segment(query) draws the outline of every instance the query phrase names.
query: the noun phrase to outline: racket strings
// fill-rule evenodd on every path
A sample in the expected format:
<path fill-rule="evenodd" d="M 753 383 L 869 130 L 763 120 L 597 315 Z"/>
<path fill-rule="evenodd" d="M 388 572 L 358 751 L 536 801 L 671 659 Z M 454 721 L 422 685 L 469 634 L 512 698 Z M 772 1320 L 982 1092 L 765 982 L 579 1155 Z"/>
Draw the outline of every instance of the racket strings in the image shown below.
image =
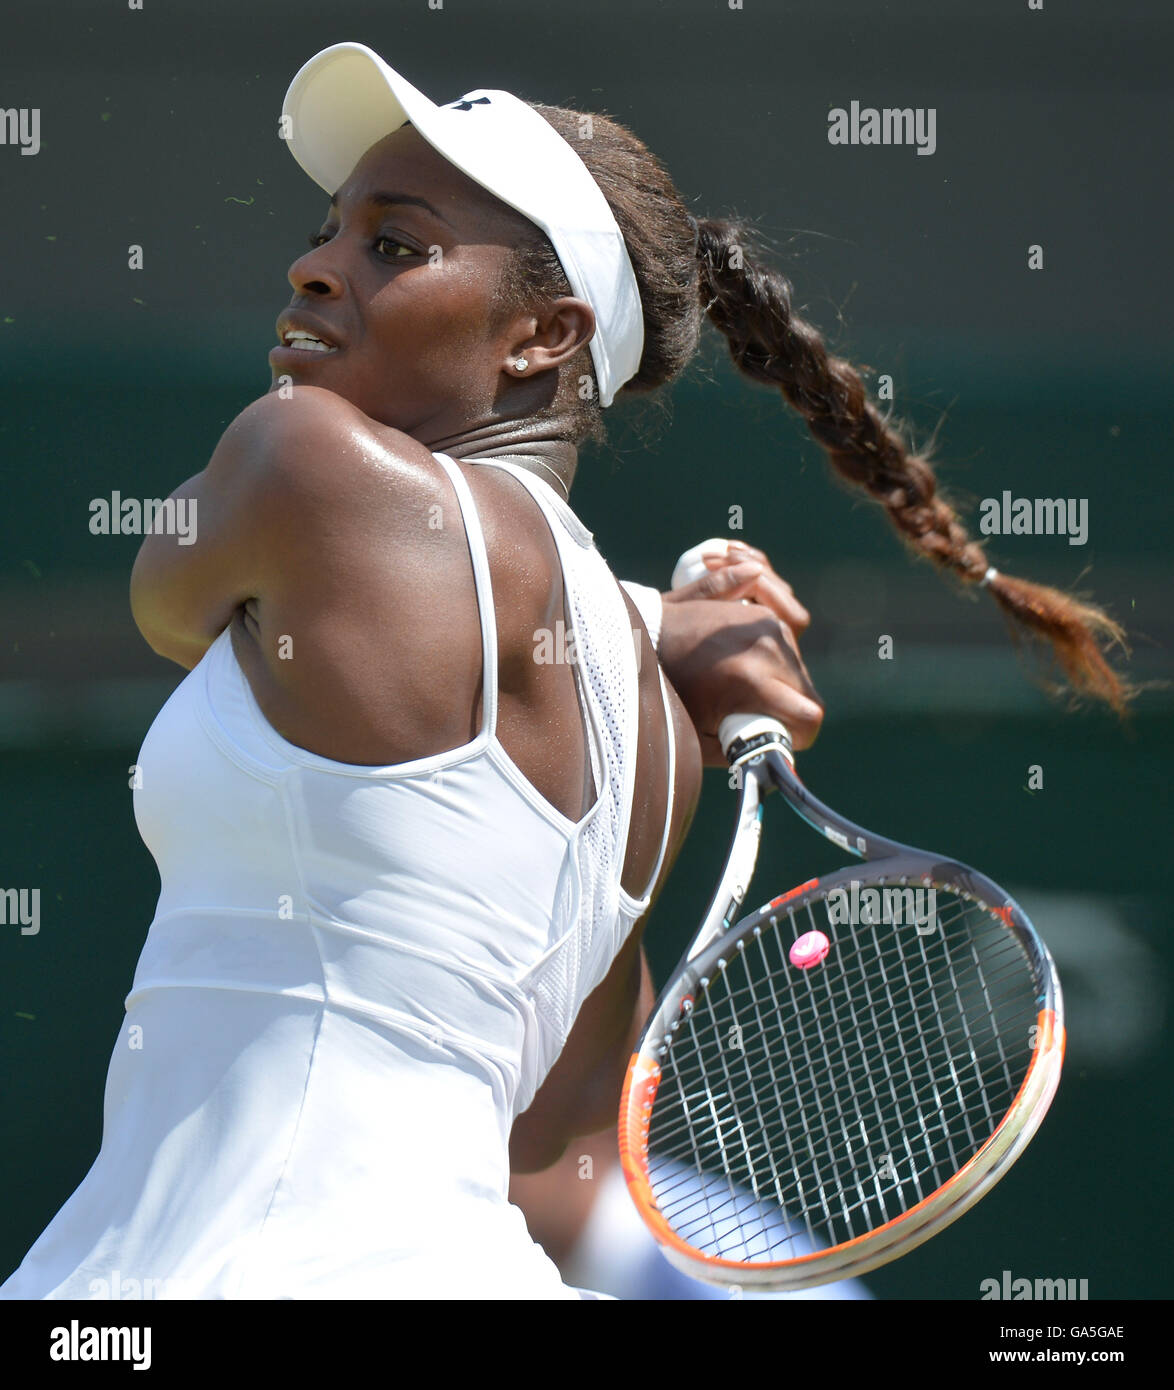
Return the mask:
<path fill-rule="evenodd" d="M 808 1074 L 815 1087 L 826 1086 L 832 1096 L 838 1095 L 846 1076 L 855 1088 L 861 1084 L 874 1089 L 876 1070 L 888 1074 L 890 1050 L 903 1044 L 903 1027 L 891 1017 L 881 1021 L 870 1034 L 864 1030 L 849 997 L 848 1008 L 859 1043 L 855 1056 L 847 1050 L 838 1017 L 833 1021 L 841 1048 L 839 1058 L 833 1057 L 827 1047 L 808 1058 Z M 774 1067 L 768 1044 L 781 1043 L 789 1031 L 777 996 L 773 999 L 770 1012 L 764 1017 L 752 984 L 740 990 L 731 990 L 726 998 L 740 1017 L 750 1008 L 754 1015 L 756 1034 L 761 1041 L 767 1067 Z M 977 1060 L 973 1031 L 967 1019 L 957 1026 L 937 1009 L 930 1016 L 937 1026 L 938 1037 L 931 1040 L 941 1044 L 949 1066 L 972 1065 Z M 699 1047 L 693 1055 L 678 1052 L 677 1071 L 682 1081 L 691 1082 L 706 1064 L 704 1049 Z M 792 1015 L 791 1028 L 800 1030 L 822 1028 L 818 1011 L 806 1011 L 799 1006 Z M 1009 1085 L 1012 1071 L 1000 1040 L 996 1038 L 997 1049 L 989 1060 L 1000 1068 Z M 914 1094 L 922 1098 L 936 1085 L 931 1072 L 919 1087 L 914 1082 Z M 959 1042 L 968 1045 L 968 1057 L 955 1058 L 954 1049 Z M 919 1033 L 925 1050 L 932 1045 L 928 1029 Z M 992 1118 L 984 1089 L 981 1093 L 987 1118 Z M 1024 1016 L 1034 1022 L 1033 1007 L 1028 1007 Z M 741 1094 L 736 1082 L 731 1093 L 737 1099 Z M 1009 1002 L 1013 996 L 1006 990 L 1000 998 Z M 960 991 L 961 986 L 955 977 L 950 987 Z M 744 1084 L 753 1085 L 753 1077 Z"/>
<path fill-rule="evenodd" d="M 1030 1056 L 1029 1030 L 1036 1017 L 1034 977 L 1022 946 L 987 908 L 941 889 L 935 923 L 924 935 L 909 924 L 861 922 L 832 927 L 833 951 L 819 967 L 799 971 L 788 962 L 789 944 L 818 925 L 813 901 L 763 923 L 727 952 L 667 1040 L 649 1132 L 648 1175 L 661 1212 L 681 1237 L 705 1253 L 746 1261 L 786 1260 L 799 1235 L 816 1245 L 839 1244 L 889 1222 L 943 1185 L 987 1140 L 1019 1091 Z"/>
<path fill-rule="evenodd" d="M 950 914 L 938 913 L 938 929 L 951 951 L 961 941 L 971 952 L 974 968 L 979 975 L 985 974 L 988 1003 L 993 1007 L 998 997 L 990 992 L 990 983 L 1000 983 L 1000 975 L 992 972 L 992 964 L 1001 959 L 1005 968 L 1001 980 L 1007 987 L 1005 993 L 1016 994 L 1021 982 L 1022 950 L 1016 941 L 998 928 L 1006 939 L 993 949 L 988 949 L 984 968 L 983 959 L 973 948 L 969 931 L 952 931 L 948 929 L 964 917 L 963 911 Z M 924 989 L 911 989 L 903 1001 L 909 1007 L 916 1008 L 924 1006 L 935 1008 L 939 989 L 931 979 Z M 845 979 L 851 983 L 867 989 L 868 973 L 864 961 L 858 956 L 844 961 Z M 808 920 L 805 930 L 819 929 L 810 903 L 805 909 Z M 943 965 L 945 969 L 953 971 L 956 965 L 951 954 L 947 953 Z"/>
<path fill-rule="evenodd" d="M 891 1016 L 877 1021 L 875 1029 L 866 1037 L 862 1026 L 858 1031 L 864 1055 L 858 1065 L 865 1076 L 871 1071 L 871 1064 L 866 1059 L 870 1048 L 885 1058 L 891 1045 L 899 1045 L 908 1027 Z M 942 1043 L 951 1048 L 954 1042 L 971 1039 L 971 1025 L 968 1019 L 952 1020 L 936 1008 L 928 1008 L 925 1016 L 937 1023 Z M 756 1017 L 755 1026 L 764 1041 L 774 1037 L 780 1041 L 790 1029 L 776 1006 L 766 1018 Z M 991 1013 L 1022 999 L 1019 974 L 1016 970 L 1008 988 L 997 996 L 987 995 L 987 1005 Z M 748 1009 L 757 1010 L 758 1002 L 750 987 L 730 992 L 728 998 L 732 1008 L 740 1014 Z M 820 1013 L 816 1007 L 806 1012 L 799 1008 L 793 1014 L 791 1027 L 820 1026 Z M 1010 1063 L 1004 1052 L 998 1051 L 998 1060 L 1006 1076 L 1010 1076 Z M 830 1077 L 835 1063 L 825 1058 L 821 1067 Z M 961 991 L 962 983 L 951 979 L 947 987 Z M 845 1064 L 840 1063 L 835 1072 L 837 1078 L 842 1075 Z M 818 1058 L 813 1060 L 813 1068 L 818 1072 L 821 1066 Z M 920 1017 L 915 1004 L 911 1011 L 915 1017 Z"/>

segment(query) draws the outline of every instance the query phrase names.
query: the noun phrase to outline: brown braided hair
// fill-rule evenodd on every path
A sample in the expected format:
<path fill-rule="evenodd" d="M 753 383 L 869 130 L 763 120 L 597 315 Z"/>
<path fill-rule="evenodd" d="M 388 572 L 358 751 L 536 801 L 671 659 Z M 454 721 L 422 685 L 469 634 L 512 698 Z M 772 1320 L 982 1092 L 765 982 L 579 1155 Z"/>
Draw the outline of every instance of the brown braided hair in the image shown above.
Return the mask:
<path fill-rule="evenodd" d="M 1008 620 L 1013 635 L 1039 639 L 1048 644 L 1075 697 L 1091 696 L 1122 714 L 1135 691 L 1108 663 L 1103 649 L 1117 643 L 1127 651 L 1124 631 L 1103 609 L 1059 590 L 993 571 L 980 544 L 971 539 L 939 485 L 927 450 L 914 450 L 871 398 L 856 367 L 831 353 L 820 333 L 794 310 L 791 281 L 764 260 L 751 228 L 739 219 L 693 219 L 661 162 L 623 125 L 605 116 L 534 104 L 535 109 L 578 151 L 609 203 L 623 235 L 640 291 L 646 337 L 639 370 L 619 395 L 651 392 L 680 376 L 696 355 L 704 316 L 725 336 L 733 362 L 750 379 L 777 389 L 802 416 L 840 478 L 864 491 L 882 507 L 908 547 L 963 581 L 987 588 Z M 547 236 L 527 222 L 498 290 L 499 309 L 505 314 L 539 298 L 566 296 L 572 292 Z M 572 443 L 603 442 L 605 433 L 588 347 L 564 367 L 558 390 L 545 412 L 562 418 Z M 594 388 L 585 394 L 575 386 L 587 376 Z"/>

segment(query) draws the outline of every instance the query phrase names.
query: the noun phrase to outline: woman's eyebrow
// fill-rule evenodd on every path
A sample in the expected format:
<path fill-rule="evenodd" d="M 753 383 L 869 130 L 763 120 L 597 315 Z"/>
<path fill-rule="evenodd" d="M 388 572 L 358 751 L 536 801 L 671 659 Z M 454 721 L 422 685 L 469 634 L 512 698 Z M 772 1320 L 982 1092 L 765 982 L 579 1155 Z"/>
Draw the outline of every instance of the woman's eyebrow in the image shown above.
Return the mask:
<path fill-rule="evenodd" d="M 406 193 L 386 191 L 376 191 L 369 195 L 365 202 L 379 206 L 387 206 L 399 204 L 405 204 L 419 206 L 452 228 L 453 224 L 430 203 L 422 197 Z M 331 197 L 330 207 L 335 210 L 338 205 L 338 193 Z"/>

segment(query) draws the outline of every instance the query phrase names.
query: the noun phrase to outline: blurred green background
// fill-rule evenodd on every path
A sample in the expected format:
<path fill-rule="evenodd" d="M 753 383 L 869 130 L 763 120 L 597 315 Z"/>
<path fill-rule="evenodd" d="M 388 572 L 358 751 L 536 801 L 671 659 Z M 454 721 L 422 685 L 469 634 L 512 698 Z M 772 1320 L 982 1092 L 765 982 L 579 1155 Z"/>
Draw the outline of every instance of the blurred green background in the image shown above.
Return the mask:
<path fill-rule="evenodd" d="M 137 637 L 125 597 L 138 540 L 89 534 L 91 498 L 163 496 L 202 467 L 232 416 L 266 389 L 274 320 L 291 295 L 284 272 L 323 217 L 325 200 L 277 140 L 277 117 L 289 78 L 316 50 L 345 38 L 367 42 L 438 102 L 483 85 L 618 117 L 658 152 L 696 213 L 752 217 L 795 283 L 797 302 L 841 355 L 895 379 L 895 409 L 921 441 L 935 431 L 942 478 L 973 527 L 983 496 L 1087 498 L 1090 539 L 1080 548 L 1057 536 L 993 538 L 988 554 L 1001 569 L 1093 592 L 1132 632 L 1134 679 L 1158 683 L 1171 677 L 1171 456 L 1168 61 L 1174 18 L 1162 4 L 1060 5 L 830 2 L 732 8 L 723 0 L 445 4 L 211 0 L 133 11 L 50 1 L 8 13 L 0 62 L 0 108 L 40 108 L 42 149 L 34 159 L 0 145 L 5 212 L 0 310 L 0 751 L 0 887 L 41 887 L 40 934 L 0 926 L 0 1279 L 14 1267 L 97 1154 L 105 1070 L 159 883 L 132 816 L 128 776 L 147 726 L 180 676 Z M 1099 712 L 1067 712 L 1031 683 L 995 611 L 908 559 L 875 509 L 829 481 L 822 456 L 777 394 L 740 382 L 708 329 L 705 351 L 665 403 L 610 410 L 611 441 L 581 466 L 572 501 L 618 575 L 664 586 L 679 551 L 726 528 L 731 506 L 815 616 L 804 652 L 828 711 L 822 736 L 801 767 L 820 796 L 866 825 L 979 865 L 1023 900 L 1057 957 L 1070 1014 L 1067 1069 L 1050 1118 L 1011 1176 L 950 1231 L 866 1281 L 879 1298 L 975 1299 L 987 1276 L 1087 1278 L 1091 1299 L 1169 1297 L 1169 1185 L 1149 1180 L 1171 1146 L 1169 811 L 1174 696 L 1161 686 L 1142 695 L 1128 727 Z M 733 805 L 713 771 L 691 837 L 647 934 L 655 971 L 667 971 L 696 921 L 724 854 Z M 828 145 L 826 111 L 852 102 L 937 109 L 937 151 Z M 769 817 L 755 901 L 828 864 L 817 839 L 781 814 Z M 1044 247 L 1045 269 L 1027 270 L 1028 245 Z M 129 245 L 144 247 L 144 269 L 126 269 Z M 877 660 L 880 635 L 893 637 L 894 660 Z M 1044 788 L 1027 790 L 1028 766 L 1039 764 Z"/>

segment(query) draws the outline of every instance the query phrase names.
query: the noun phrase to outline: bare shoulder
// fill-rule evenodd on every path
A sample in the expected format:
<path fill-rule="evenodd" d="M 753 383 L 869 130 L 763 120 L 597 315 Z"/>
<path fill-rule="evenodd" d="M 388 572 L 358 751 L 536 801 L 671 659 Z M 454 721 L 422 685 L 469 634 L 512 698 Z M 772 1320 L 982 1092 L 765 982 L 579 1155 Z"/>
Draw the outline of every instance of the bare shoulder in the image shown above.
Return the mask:
<path fill-rule="evenodd" d="M 258 481 L 268 493 L 315 500 L 355 498 L 356 485 L 363 491 L 377 488 L 385 494 L 390 476 L 402 485 L 423 484 L 430 475 L 431 454 L 426 447 L 407 434 L 373 420 L 345 398 L 322 388 L 297 384 L 285 392 L 271 392 L 254 401 L 238 414 L 223 435 L 209 469 L 222 460 L 230 470 L 244 468 L 259 473 Z"/>
<path fill-rule="evenodd" d="M 298 615 L 309 604 L 345 606 L 340 595 L 353 592 L 358 574 L 388 567 L 388 558 L 421 534 L 444 480 L 428 449 L 409 436 L 380 424 L 334 392 L 299 385 L 286 392 L 272 392 L 248 404 L 224 431 L 206 467 L 175 490 L 171 499 L 187 502 L 198 522 L 191 545 L 175 545 L 164 533 L 145 537 L 131 577 L 131 612 L 152 648 L 189 668 L 247 601 L 288 599 Z"/>

